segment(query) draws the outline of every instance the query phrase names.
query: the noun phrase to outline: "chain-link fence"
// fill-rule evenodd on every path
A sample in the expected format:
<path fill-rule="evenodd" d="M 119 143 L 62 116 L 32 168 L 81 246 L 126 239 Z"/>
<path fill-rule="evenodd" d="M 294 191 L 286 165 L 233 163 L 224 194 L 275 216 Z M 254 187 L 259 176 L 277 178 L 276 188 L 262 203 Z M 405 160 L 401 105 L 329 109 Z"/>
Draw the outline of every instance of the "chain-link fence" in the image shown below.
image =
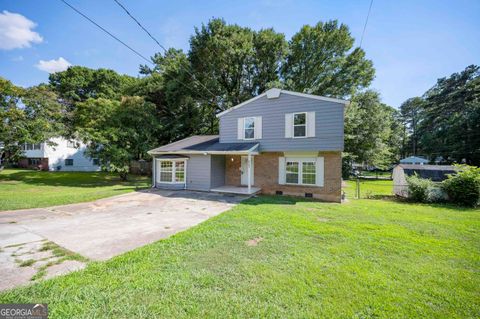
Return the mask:
<path fill-rule="evenodd" d="M 348 198 L 352 199 L 379 198 L 389 197 L 401 194 L 405 194 L 402 196 L 406 196 L 407 185 L 394 185 L 393 180 L 384 178 L 355 178 L 344 181 L 344 190 L 347 200 Z"/>

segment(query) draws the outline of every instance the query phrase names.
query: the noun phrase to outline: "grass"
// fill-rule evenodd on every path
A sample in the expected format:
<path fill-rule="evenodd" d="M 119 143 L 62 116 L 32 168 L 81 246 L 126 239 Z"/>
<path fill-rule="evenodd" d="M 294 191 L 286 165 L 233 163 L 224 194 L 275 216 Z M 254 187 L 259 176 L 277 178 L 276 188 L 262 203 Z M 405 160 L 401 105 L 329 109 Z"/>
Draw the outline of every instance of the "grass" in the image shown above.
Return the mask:
<path fill-rule="evenodd" d="M 104 262 L 92 262 L 84 270 L 0 294 L 0 303 L 18 303 L 47 302 L 51 318 L 88 317 L 144 318 L 148 317 L 185 318 L 211 317 L 220 318 L 238 317 L 247 318 L 269 317 L 332 318 L 479 318 L 480 311 L 480 210 L 459 208 L 451 206 L 402 203 L 388 200 L 352 200 L 345 204 L 329 204 L 300 199 L 261 196 L 244 202 L 228 211 L 186 231 Z"/>
<path fill-rule="evenodd" d="M 118 176 L 102 172 L 42 172 L 27 170 L 6 169 L 0 172 L 0 210 L 11 210 L 44 207 L 90 201 L 115 195 L 131 192 L 139 188 L 149 187 L 150 183 L 150 177 L 130 176 L 129 181 L 125 182 L 120 180 Z"/>
<path fill-rule="evenodd" d="M 376 180 L 360 179 L 360 190 L 361 198 L 365 198 L 384 197 L 393 196 L 393 180 Z M 347 199 L 354 199 L 356 195 L 356 180 L 347 180 L 344 190 L 347 196 Z"/>
<path fill-rule="evenodd" d="M 51 251 L 53 256 L 57 258 L 50 261 L 38 269 L 35 275 L 32 276 L 31 281 L 42 279 L 47 273 L 47 269 L 52 266 L 60 264 L 67 260 L 75 260 L 87 263 L 90 260 L 78 254 L 64 248 L 51 241 L 46 241 L 42 246 L 39 251 Z"/>

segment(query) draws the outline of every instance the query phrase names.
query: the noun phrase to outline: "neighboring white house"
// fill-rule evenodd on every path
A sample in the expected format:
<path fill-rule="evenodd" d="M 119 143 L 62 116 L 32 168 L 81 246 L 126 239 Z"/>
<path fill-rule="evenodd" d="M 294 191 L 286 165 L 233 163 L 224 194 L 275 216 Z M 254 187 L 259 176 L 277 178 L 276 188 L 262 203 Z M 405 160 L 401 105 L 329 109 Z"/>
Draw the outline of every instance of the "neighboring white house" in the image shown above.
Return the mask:
<path fill-rule="evenodd" d="M 53 145 L 49 145 L 49 143 L 29 144 L 23 144 L 24 156 L 19 162 L 19 166 L 25 168 L 32 168 L 53 171 L 99 171 L 100 169 L 99 163 L 97 159 L 91 159 L 85 155 L 86 145 L 77 140 L 69 140 L 60 137 L 49 140 Z"/>
<path fill-rule="evenodd" d="M 411 156 L 400 160 L 400 164 L 413 164 L 422 165 L 430 163 L 428 162 L 430 161 L 426 159 L 421 157 L 413 156 Z"/>

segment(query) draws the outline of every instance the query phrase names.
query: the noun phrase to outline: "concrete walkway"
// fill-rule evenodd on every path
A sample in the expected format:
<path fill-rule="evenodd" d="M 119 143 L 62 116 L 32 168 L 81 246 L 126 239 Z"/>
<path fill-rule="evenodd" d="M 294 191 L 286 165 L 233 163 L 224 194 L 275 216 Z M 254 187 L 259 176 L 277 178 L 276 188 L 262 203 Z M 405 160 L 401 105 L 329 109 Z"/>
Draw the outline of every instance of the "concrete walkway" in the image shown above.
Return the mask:
<path fill-rule="evenodd" d="M 59 274 L 82 268 L 81 262 L 70 260 L 64 261 L 68 266 L 62 267 L 55 263 L 55 256 L 45 248 L 51 242 L 90 260 L 105 260 L 122 253 L 169 236 L 193 226 L 232 207 L 246 197 L 197 192 L 179 191 L 146 191 L 126 194 L 99 200 L 93 202 L 34 209 L 0 212 L 0 271 L 2 278 L 0 285 L 1 290 L 29 283 L 32 276 L 47 263 L 52 264 L 53 269 L 59 268 Z M 47 268 L 47 278 L 55 275 L 50 274 Z"/>

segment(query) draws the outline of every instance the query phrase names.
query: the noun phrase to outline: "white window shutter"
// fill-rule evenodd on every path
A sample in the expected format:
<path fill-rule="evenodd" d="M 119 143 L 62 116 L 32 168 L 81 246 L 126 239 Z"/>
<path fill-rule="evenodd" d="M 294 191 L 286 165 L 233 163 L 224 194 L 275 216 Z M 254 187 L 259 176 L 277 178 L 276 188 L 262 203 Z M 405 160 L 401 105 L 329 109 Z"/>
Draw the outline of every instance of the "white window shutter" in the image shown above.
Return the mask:
<path fill-rule="evenodd" d="M 279 157 L 278 174 L 278 184 L 282 185 L 285 184 L 285 157 Z"/>
<path fill-rule="evenodd" d="M 293 127 L 293 113 L 288 113 L 286 114 L 285 115 L 285 138 L 292 138 L 293 136 L 293 131 L 292 133 Z"/>
<path fill-rule="evenodd" d="M 319 186 L 323 187 L 324 185 L 324 157 L 317 157 L 316 164 L 316 185 Z"/>
<path fill-rule="evenodd" d="M 255 117 L 254 128 L 255 139 L 261 139 L 262 137 L 262 118 L 261 116 L 259 117 Z"/>
<path fill-rule="evenodd" d="M 238 118 L 237 131 L 237 139 L 242 140 L 244 139 L 244 118 Z"/>
<path fill-rule="evenodd" d="M 315 137 L 315 112 L 307 112 L 307 137 Z"/>

